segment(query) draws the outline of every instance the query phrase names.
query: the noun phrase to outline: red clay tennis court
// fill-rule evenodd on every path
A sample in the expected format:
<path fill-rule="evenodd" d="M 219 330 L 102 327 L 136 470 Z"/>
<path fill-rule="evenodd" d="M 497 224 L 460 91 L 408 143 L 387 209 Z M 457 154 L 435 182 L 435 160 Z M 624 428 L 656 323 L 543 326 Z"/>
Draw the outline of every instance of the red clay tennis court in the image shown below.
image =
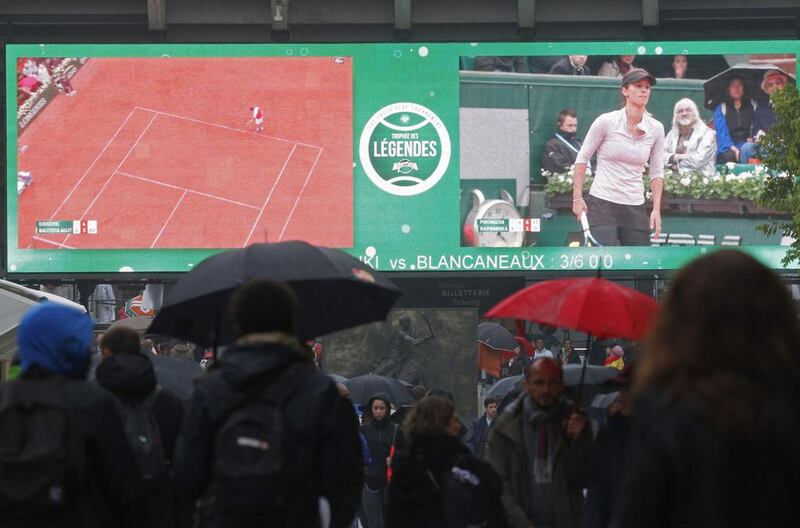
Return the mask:
<path fill-rule="evenodd" d="M 20 136 L 19 167 L 33 174 L 33 183 L 19 198 L 21 248 L 216 248 L 241 247 L 249 243 L 295 239 L 336 247 L 352 247 L 352 75 L 350 62 L 327 58 L 182 59 L 90 59 L 74 77 L 75 97 L 58 95 Z M 36 220 L 96 220 L 97 234 L 35 234 Z M 265 111 L 264 131 L 256 132 L 248 122 L 251 104 L 259 104 Z M 162 79 L 165 68 L 171 76 Z"/>

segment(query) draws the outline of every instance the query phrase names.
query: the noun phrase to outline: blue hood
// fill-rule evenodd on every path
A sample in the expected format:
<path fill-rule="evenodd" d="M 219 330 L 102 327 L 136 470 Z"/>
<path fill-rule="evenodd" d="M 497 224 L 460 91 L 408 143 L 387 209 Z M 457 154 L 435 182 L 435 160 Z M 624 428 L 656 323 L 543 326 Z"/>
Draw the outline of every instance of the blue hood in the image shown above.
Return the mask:
<path fill-rule="evenodd" d="M 24 373 L 34 364 L 52 372 L 72 376 L 82 374 L 87 367 L 89 348 L 93 326 L 93 321 L 89 315 L 70 307 L 50 302 L 45 302 L 27 311 L 18 328 L 17 337 L 21 367 Z"/>

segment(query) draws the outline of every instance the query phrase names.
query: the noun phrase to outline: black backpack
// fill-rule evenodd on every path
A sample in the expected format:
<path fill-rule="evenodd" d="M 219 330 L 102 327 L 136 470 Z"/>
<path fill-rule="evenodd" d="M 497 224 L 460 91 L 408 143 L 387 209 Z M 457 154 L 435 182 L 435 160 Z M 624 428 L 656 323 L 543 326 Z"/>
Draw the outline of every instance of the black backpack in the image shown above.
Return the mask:
<path fill-rule="evenodd" d="M 216 491 L 217 499 L 227 507 L 243 511 L 279 509 L 288 502 L 297 499 L 287 485 L 287 460 L 291 460 L 292 440 L 288 438 L 283 412 L 284 405 L 296 388 L 314 372 L 304 363 L 295 363 L 280 372 L 274 372 L 252 383 L 243 391 L 237 391 L 228 385 L 222 376 L 214 378 L 215 392 L 233 396 L 232 403 L 223 414 L 214 438 L 212 474 L 217 484 Z"/>
<path fill-rule="evenodd" d="M 429 475 L 435 486 L 440 489 L 442 504 L 448 528 L 495 528 L 500 526 L 503 513 L 497 510 L 498 501 L 494 493 L 500 490 L 493 490 L 490 484 L 484 463 L 471 455 L 464 455 L 458 459 L 454 466 L 443 477 L 443 482 L 438 483 L 429 471 Z"/>
<path fill-rule="evenodd" d="M 134 405 L 128 405 L 115 398 L 123 422 L 125 434 L 136 458 L 141 476 L 145 481 L 156 481 L 162 479 L 166 476 L 168 466 L 158 423 L 152 411 L 154 403 L 161 392 L 161 387 L 158 386 L 142 401 Z"/>
<path fill-rule="evenodd" d="M 83 475 L 84 455 L 79 434 L 70 421 L 69 413 L 64 401 L 61 378 L 44 380 L 17 380 L 0 385 L 0 508 L 58 509 L 67 507 Z"/>

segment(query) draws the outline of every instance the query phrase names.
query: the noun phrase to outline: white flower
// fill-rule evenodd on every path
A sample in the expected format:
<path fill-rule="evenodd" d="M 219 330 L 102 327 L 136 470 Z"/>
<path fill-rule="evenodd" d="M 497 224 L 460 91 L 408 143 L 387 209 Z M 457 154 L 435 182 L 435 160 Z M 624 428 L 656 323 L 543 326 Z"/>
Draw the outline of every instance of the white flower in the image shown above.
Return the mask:
<path fill-rule="evenodd" d="M 733 162 L 727 162 L 726 165 L 729 170 L 733 170 L 735 166 L 735 163 Z"/>
<path fill-rule="evenodd" d="M 778 174 L 778 177 L 783 178 L 787 178 L 789 176 L 788 173 L 784 172 L 782 172 Z"/>
<path fill-rule="evenodd" d="M 652 195 L 652 192 L 650 191 L 646 191 L 645 195 L 646 197 L 646 199 L 650 200 Z"/>
<path fill-rule="evenodd" d="M 725 181 L 727 182 L 731 182 L 737 180 L 737 176 L 733 174 L 729 174 L 725 176 Z"/>
<path fill-rule="evenodd" d="M 708 185 L 709 183 L 709 179 L 708 177 L 704 177 L 703 180 L 702 179 L 704 185 Z"/>
<path fill-rule="evenodd" d="M 722 181 L 722 176 L 719 175 L 719 174 L 712 176 L 712 181 L 714 182 L 718 182 Z"/>
<path fill-rule="evenodd" d="M 682 178 L 680 179 L 680 183 L 684 186 L 688 187 L 691 183 L 691 178 L 687 176 L 687 177 Z"/>
<path fill-rule="evenodd" d="M 755 166 L 755 170 L 756 174 L 760 174 L 764 172 L 764 166 L 760 164 L 758 164 Z"/>
<path fill-rule="evenodd" d="M 752 173 L 748 172 L 743 172 L 739 174 L 739 180 L 742 181 L 754 177 L 754 176 Z"/>

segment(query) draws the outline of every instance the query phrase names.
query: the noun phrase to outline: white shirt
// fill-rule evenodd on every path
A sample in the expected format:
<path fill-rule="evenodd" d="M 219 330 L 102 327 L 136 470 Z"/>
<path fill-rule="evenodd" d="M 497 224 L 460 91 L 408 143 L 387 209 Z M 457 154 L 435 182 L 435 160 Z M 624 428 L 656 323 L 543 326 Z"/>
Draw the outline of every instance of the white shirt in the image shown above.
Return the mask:
<path fill-rule="evenodd" d="M 649 161 L 650 179 L 663 178 L 665 133 L 663 125 L 646 112 L 637 127 L 645 133 L 636 139 L 628 130 L 626 110 L 622 108 L 599 116 L 591 125 L 575 162 L 587 164 L 597 151 L 597 161 L 593 180 L 589 194 L 600 199 L 623 205 L 642 205 L 645 201 L 643 180 L 644 164 Z"/>
<path fill-rule="evenodd" d="M 548 349 L 545 348 L 540 351 L 534 350 L 534 354 L 533 358 L 534 360 L 539 358 L 546 357 L 553 359 L 554 359 L 554 356 L 552 352 Z"/>

